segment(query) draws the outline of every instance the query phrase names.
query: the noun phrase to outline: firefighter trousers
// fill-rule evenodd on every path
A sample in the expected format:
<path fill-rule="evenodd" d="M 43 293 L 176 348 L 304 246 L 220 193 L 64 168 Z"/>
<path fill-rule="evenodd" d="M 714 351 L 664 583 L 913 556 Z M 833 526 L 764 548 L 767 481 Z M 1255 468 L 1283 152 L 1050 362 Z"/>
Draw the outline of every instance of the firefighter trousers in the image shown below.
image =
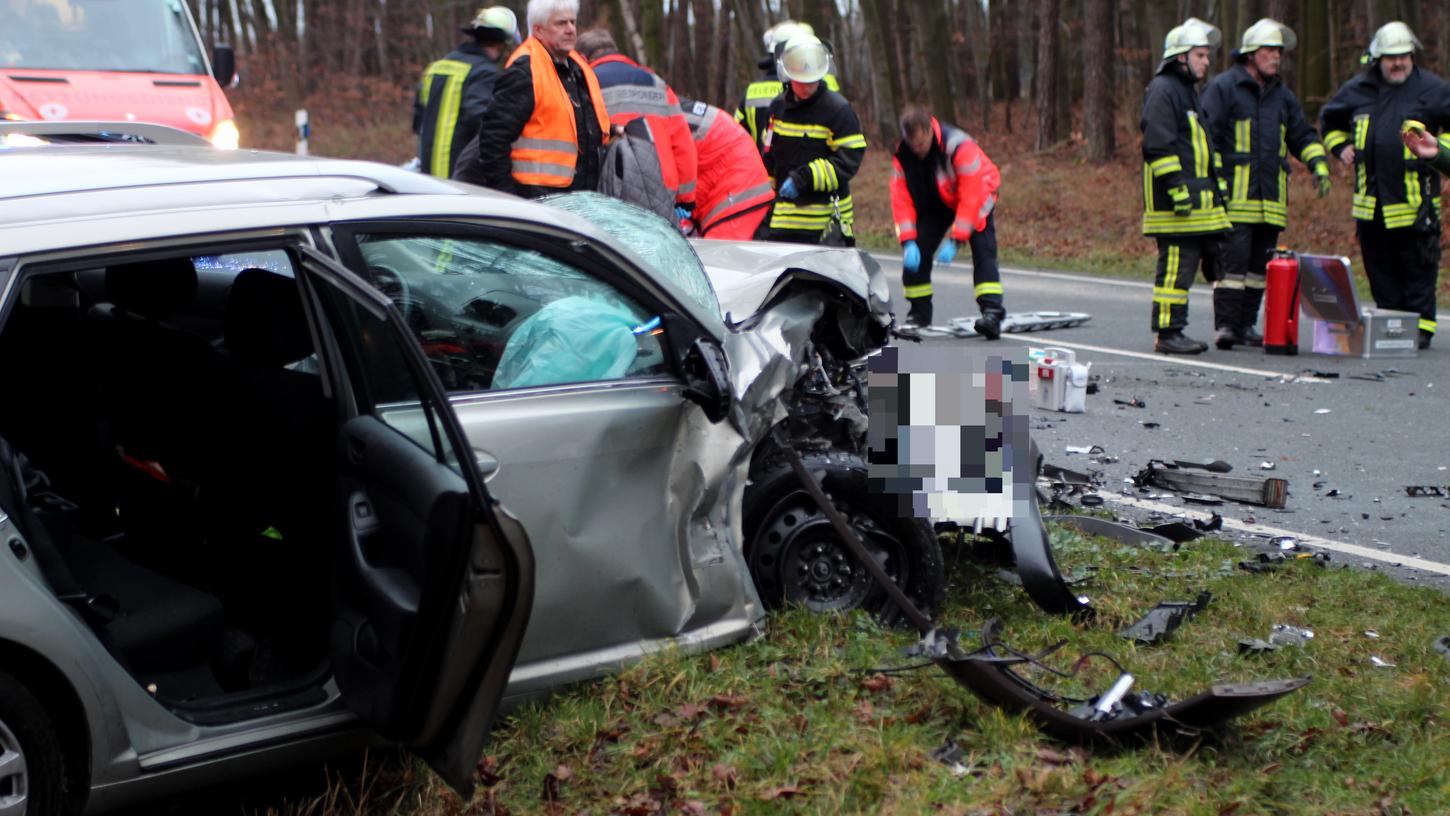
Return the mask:
<path fill-rule="evenodd" d="M 1151 329 L 1159 333 L 1181 331 L 1187 326 L 1189 291 L 1201 265 L 1206 281 L 1215 282 L 1219 276 L 1222 237 L 1219 233 L 1191 235 L 1156 236 L 1159 250 L 1151 313 Z"/>
<path fill-rule="evenodd" d="M 915 272 L 903 271 L 903 285 L 913 313 L 930 315 L 932 294 L 931 273 L 937 250 L 952 228 L 955 214 L 943 208 L 944 215 L 936 213 L 925 214 L 918 222 L 917 244 L 921 253 L 921 262 Z M 988 215 L 984 229 L 973 233 L 968 242 L 971 249 L 975 299 L 982 314 L 995 313 L 999 316 L 1005 316 L 1003 291 L 997 259 L 997 245 L 993 213 Z"/>
<path fill-rule="evenodd" d="M 1377 307 L 1420 313 L 1419 329 L 1432 335 L 1436 330 L 1436 293 L 1441 252 L 1439 230 L 1387 229 L 1378 221 L 1357 221 L 1357 233 L 1372 294 Z"/>
<path fill-rule="evenodd" d="M 1266 267 L 1281 231 L 1277 226 L 1266 224 L 1235 224 L 1230 232 L 1223 236 L 1220 264 L 1222 276 L 1213 286 L 1214 324 L 1216 329 L 1244 330 L 1256 326 L 1266 284 Z"/>

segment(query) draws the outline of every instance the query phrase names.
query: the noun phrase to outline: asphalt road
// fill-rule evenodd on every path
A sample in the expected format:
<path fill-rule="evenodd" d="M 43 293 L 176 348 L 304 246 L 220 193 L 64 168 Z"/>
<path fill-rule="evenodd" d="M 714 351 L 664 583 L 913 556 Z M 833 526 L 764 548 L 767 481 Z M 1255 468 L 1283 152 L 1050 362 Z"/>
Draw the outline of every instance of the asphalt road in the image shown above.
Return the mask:
<path fill-rule="evenodd" d="M 1093 319 L 1082 327 L 1002 336 L 1002 346 L 1058 346 L 1075 350 L 1078 362 L 1090 362 L 1100 390 L 1088 396 L 1086 414 L 1034 412 L 1032 433 L 1048 462 L 1077 470 L 1101 470 L 1106 480 L 1101 493 L 1117 513 L 1136 518 L 1155 512 L 1186 513 L 1203 518 L 1216 509 L 1234 534 L 1249 542 L 1289 533 L 1315 549 L 1330 550 L 1333 561 L 1386 570 L 1402 578 L 1450 589 L 1450 499 L 1406 496 L 1406 485 L 1450 485 L 1450 403 L 1450 332 L 1414 359 L 1362 359 L 1311 354 L 1308 319 L 1301 319 L 1299 356 L 1268 356 L 1260 349 L 1216 350 L 1190 358 L 1154 354 L 1149 321 L 1150 283 L 1008 268 L 1002 271 L 1008 312 L 1040 310 L 1088 312 Z M 1147 498 L 1125 481 L 1152 459 L 1225 460 L 1237 474 L 1272 475 L 1288 479 L 1290 496 L 1283 511 L 1230 502 L 1214 509 L 1188 503 L 1159 489 Z M 954 316 L 977 316 L 969 265 L 957 264 L 933 272 L 935 320 L 941 325 Z M 1191 291 L 1189 337 L 1212 340 L 1211 291 L 1202 284 Z M 877 255 L 889 273 L 899 320 L 905 315 L 898 256 Z M 1117 463 L 1090 462 L 1088 456 L 1066 453 L 1066 447 L 1098 445 Z M 981 339 L 933 338 L 932 345 L 983 344 Z M 1135 398 L 1147 405 L 1141 409 L 1113 404 Z M 1274 464 L 1272 474 L 1260 468 L 1265 461 Z M 1383 381 L 1356 379 L 1383 375 Z"/>

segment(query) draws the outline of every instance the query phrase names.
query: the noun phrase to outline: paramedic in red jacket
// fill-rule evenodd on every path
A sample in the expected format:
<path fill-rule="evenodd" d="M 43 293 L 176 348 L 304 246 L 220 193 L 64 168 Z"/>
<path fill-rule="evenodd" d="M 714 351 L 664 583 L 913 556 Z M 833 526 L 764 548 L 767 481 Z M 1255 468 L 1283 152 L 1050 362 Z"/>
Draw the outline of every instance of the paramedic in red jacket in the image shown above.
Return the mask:
<path fill-rule="evenodd" d="M 705 238 L 733 240 L 751 240 L 767 214 L 774 199 L 773 185 L 751 135 L 728 112 L 703 102 L 681 98 L 680 105 L 692 133 L 698 156 L 699 173 L 693 222 L 696 234 Z"/>
<path fill-rule="evenodd" d="M 665 81 L 652 72 L 619 53 L 611 34 L 606 29 L 593 29 L 580 35 L 576 47 L 593 69 L 602 90 L 603 100 L 612 124 L 626 127 L 637 119 L 643 119 L 656 148 L 665 184 L 675 195 L 678 217 L 685 218 L 693 211 L 696 198 L 697 172 L 697 153 L 688 125 L 679 107 L 679 100 Z"/>
<path fill-rule="evenodd" d="M 941 125 L 924 106 L 908 105 L 900 119 L 902 139 L 894 157 L 891 184 L 891 197 L 896 233 L 903 247 L 903 284 L 910 308 L 905 327 L 930 325 L 932 317 L 931 262 L 951 263 L 959 242 L 970 242 L 976 297 L 982 316 L 974 322 L 977 333 L 987 339 L 998 339 L 1005 314 L 993 217 L 1000 181 L 998 169 L 969 135 L 955 127 Z"/>

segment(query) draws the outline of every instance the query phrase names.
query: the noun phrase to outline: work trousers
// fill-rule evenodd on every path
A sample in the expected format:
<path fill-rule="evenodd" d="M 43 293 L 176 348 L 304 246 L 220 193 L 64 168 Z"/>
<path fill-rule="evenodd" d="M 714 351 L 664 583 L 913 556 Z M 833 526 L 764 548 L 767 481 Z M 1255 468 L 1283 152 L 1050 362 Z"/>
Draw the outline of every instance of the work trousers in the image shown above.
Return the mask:
<path fill-rule="evenodd" d="M 1151 310 L 1151 329 L 1157 333 L 1180 331 L 1187 326 L 1189 290 L 1201 265 L 1206 280 L 1213 283 L 1219 277 L 1222 236 L 1218 233 L 1192 235 L 1156 236 L 1159 253 Z"/>
<path fill-rule="evenodd" d="M 1215 329 L 1252 329 L 1256 324 L 1266 285 L 1266 268 L 1281 231 L 1277 226 L 1266 224 L 1236 224 L 1229 233 L 1223 236 L 1220 264 L 1222 276 L 1214 285 L 1213 297 Z"/>
<path fill-rule="evenodd" d="M 919 214 L 917 243 L 921 253 L 921 262 L 915 272 L 903 271 L 903 282 L 906 296 L 913 310 L 920 314 L 923 308 L 929 313 L 932 295 L 931 273 L 937 249 L 952 227 L 956 214 L 943 206 L 939 211 Z M 1003 291 L 997 259 L 997 245 L 993 213 L 988 215 L 984 229 L 972 233 L 969 242 L 972 257 L 975 299 L 981 312 L 1005 315 Z"/>
<path fill-rule="evenodd" d="M 1387 229 L 1377 221 L 1357 221 L 1357 233 L 1373 298 L 1378 307 L 1420 313 L 1419 330 L 1432 334 L 1436 331 L 1436 293 L 1441 252 L 1439 230 L 1417 230 L 1413 228 Z"/>

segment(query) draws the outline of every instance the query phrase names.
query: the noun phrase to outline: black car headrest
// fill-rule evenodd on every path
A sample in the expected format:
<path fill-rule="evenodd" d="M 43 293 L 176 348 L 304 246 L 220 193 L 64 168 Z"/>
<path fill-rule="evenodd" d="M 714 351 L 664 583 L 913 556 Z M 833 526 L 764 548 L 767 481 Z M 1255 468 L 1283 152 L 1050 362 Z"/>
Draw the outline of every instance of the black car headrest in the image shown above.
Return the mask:
<path fill-rule="evenodd" d="M 239 272 L 232 285 L 227 304 L 224 325 L 225 344 L 229 352 L 238 359 L 256 366 L 278 367 L 298 362 L 314 352 L 313 344 L 296 282 L 291 278 L 261 268 L 248 268 Z"/>
<path fill-rule="evenodd" d="M 191 305 L 197 292 L 198 278 L 192 262 L 185 257 L 121 264 L 108 267 L 105 274 L 106 297 L 120 309 L 153 320 L 161 320 L 178 312 Z"/>

